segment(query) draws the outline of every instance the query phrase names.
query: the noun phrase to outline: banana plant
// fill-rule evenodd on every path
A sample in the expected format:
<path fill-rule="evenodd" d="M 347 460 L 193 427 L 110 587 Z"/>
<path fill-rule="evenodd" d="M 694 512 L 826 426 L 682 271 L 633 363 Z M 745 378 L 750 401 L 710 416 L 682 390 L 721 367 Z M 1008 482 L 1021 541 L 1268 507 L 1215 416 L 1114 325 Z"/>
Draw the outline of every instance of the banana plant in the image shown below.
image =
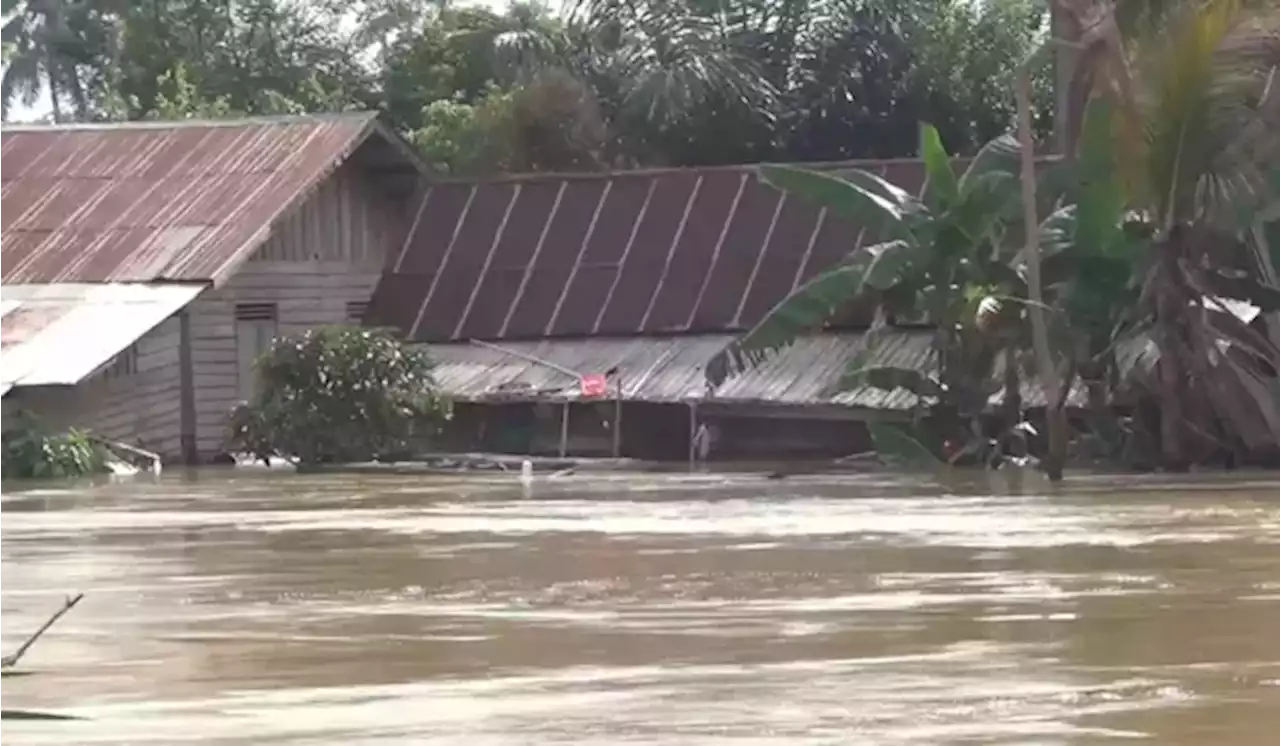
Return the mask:
<path fill-rule="evenodd" d="M 848 304 L 872 300 L 877 320 L 838 387 L 846 389 L 867 385 L 884 389 L 902 388 L 967 420 L 981 411 L 1000 384 L 993 381 L 995 362 L 1008 340 L 992 330 L 1002 325 L 985 322 L 1018 314 L 1017 304 L 990 303 L 990 297 L 1020 297 L 1025 285 L 1012 266 L 1013 252 L 1006 248 L 1005 231 L 1018 206 L 1018 143 L 1009 135 L 987 143 L 962 172 L 956 172 L 935 128 L 921 124 L 920 151 L 928 179 L 918 197 L 871 173 L 857 169 L 839 175 L 787 166 L 762 166 L 759 175 L 763 182 L 863 227 L 865 235 L 880 237 L 877 244 L 858 248 L 781 301 L 754 327 L 730 343 L 712 359 L 705 370 L 712 386 L 737 373 L 755 366 L 803 334 L 819 329 Z M 922 311 L 936 331 L 933 347 L 934 371 L 870 365 L 880 333 L 896 319 L 918 317 Z"/>

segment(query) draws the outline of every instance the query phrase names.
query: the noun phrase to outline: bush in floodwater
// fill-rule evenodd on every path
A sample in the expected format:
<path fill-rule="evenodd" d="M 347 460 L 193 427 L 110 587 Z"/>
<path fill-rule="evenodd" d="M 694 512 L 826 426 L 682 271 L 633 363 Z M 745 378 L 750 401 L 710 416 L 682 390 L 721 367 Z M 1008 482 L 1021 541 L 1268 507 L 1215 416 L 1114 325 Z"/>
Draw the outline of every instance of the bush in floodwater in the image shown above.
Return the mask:
<path fill-rule="evenodd" d="M 33 415 L 25 411 L 15 413 L 12 423 L 5 426 L 2 436 L 3 463 L 2 470 L 4 479 L 45 478 L 69 478 L 109 472 L 108 451 L 90 438 L 87 432 L 74 428 L 61 432 L 49 430 Z"/>
<path fill-rule="evenodd" d="M 300 464 L 360 461 L 409 451 L 437 432 L 441 423 L 450 416 L 448 405 L 438 394 L 431 376 L 432 363 L 424 350 L 403 344 L 388 331 L 348 326 L 329 326 L 278 339 L 269 352 L 256 362 L 257 388 L 253 398 L 234 409 L 229 422 L 231 448 L 261 457 L 280 454 L 296 458 Z"/>

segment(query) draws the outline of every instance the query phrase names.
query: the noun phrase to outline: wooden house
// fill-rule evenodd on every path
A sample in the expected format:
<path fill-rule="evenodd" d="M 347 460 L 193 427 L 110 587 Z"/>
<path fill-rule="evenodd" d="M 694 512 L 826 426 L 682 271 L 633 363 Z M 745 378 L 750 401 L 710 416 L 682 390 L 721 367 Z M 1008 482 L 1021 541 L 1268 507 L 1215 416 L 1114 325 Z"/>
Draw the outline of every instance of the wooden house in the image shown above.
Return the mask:
<path fill-rule="evenodd" d="M 870 316 L 868 307 L 844 309 L 834 325 L 814 333 L 758 368 L 709 388 L 704 368 L 710 359 L 791 292 L 859 246 L 876 241 L 872 232 L 760 183 L 752 166 L 594 174 L 518 176 L 477 181 L 437 181 L 418 199 L 411 232 L 372 295 L 370 322 L 400 328 L 408 338 L 429 345 L 438 365 L 435 377 L 447 394 L 470 406 L 457 407 L 462 447 L 541 452 L 684 458 L 700 425 L 713 424 L 720 435 L 716 454 L 741 457 L 849 454 L 867 446 L 866 419 L 911 417 L 917 400 L 907 392 L 869 389 L 834 394 L 830 390 L 857 349 Z M 885 364 L 929 367 L 931 331 L 902 329 L 881 348 Z M 920 162 L 905 159 L 817 167 L 870 169 L 910 191 L 921 189 L 925 176 Z M 581 377 L 609 374 L 604 396 L 584 396 Z"/>
<path fill-rule="evenodd" d="M 2 137 L 2 345 L 0 361 L 5 410 L 27 409 L 55 425 L 86 427 L 103 436 L 190 463 L 208 460 L 223 451 L 227 413 L 253 388 L 252 363 L 276 335 L 320 325 L 360 319 L 387 257 L 401 251 L 424 168 L 411 149 L 370 113 L 234 120 L 4 127 Z"/>
<path fill-rule="evenodd" d="M 547 174 L 432 182 L 417 201 L 412 230 L 374 291 L 367 317 L 372 324 L 399 327 L 407 338 L 428 345 L 437 362 L 436 381 L 457 402 L 458 448 L 682 459 L 694 451 L 697 433 L 704 424 L 717 436 L 713 453 L 722 458 L 824 457 L 851 454 L 871 447 L 865 423 L 873 419 L 910 420 L 928 408 L 907 390 L 836 389 L 849 361 L 860 352 L 873 309 L 868 305 L 837 309 L 833 320 L 752 369 L 711 385 L 705 368 L 736 336 L 751 328 L 789 294 L 857 249 L 882 240 L 873 230 L 761 183 L 754 165 L 562 175 Z M 902 325 L 881 339 L 869 364 L 934 370 L 932 328 Z M 808 165 L 835 173 L 852 169 L 868 170 L 914 194 L 925 188 L 925 170 L 920 160 L 902 159 Z M 1045 400 L 1040 386 L 1024 381 L 1022 400 L 1033 407 Z M 583 379 L 607 377 L 604 394 L 589 393 Z"/>

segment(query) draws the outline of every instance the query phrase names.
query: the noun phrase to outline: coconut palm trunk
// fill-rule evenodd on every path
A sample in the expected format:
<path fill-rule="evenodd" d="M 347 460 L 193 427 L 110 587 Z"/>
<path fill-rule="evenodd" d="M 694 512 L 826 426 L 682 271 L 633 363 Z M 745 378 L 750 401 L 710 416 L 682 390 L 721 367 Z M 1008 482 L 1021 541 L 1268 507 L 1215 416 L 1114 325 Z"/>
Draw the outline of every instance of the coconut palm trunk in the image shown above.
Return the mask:
<path fill-rule="evenodd" d="M 1020 178 L 1022 195 L 1029 308 L 1033 348 L 1046 404 L 1046 425 L 1048 432 L 1048 451 L 1041 464 L 1051 481 L 1062 480 L 1070 434 L 1065 411 L 1065 400 L 1049 341 L 1042 282 L 1035 180 L 1034 145 L 1032 128 L 1030 67 L 1032 60 L 1028 60 L 1019 70 L 1016 87 L 1018 135 L 1020 147 Z"/>

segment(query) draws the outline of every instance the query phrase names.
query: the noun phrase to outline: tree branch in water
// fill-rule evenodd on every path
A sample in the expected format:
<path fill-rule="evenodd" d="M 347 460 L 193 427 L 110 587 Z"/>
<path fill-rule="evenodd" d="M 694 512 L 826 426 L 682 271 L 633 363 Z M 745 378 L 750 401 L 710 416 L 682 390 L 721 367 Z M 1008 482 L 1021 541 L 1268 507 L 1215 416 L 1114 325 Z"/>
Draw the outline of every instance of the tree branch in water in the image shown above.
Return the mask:
<path fill-rule="evenodd" d="M 8 668 L 14 666 L 35 642 L 54 624 L 64 615 L 77 605 L 84 598 L 84 592 L 66 599 L 63 606 L 59 609 L 12 654 L 0 659 L 0 668 Z"/>

